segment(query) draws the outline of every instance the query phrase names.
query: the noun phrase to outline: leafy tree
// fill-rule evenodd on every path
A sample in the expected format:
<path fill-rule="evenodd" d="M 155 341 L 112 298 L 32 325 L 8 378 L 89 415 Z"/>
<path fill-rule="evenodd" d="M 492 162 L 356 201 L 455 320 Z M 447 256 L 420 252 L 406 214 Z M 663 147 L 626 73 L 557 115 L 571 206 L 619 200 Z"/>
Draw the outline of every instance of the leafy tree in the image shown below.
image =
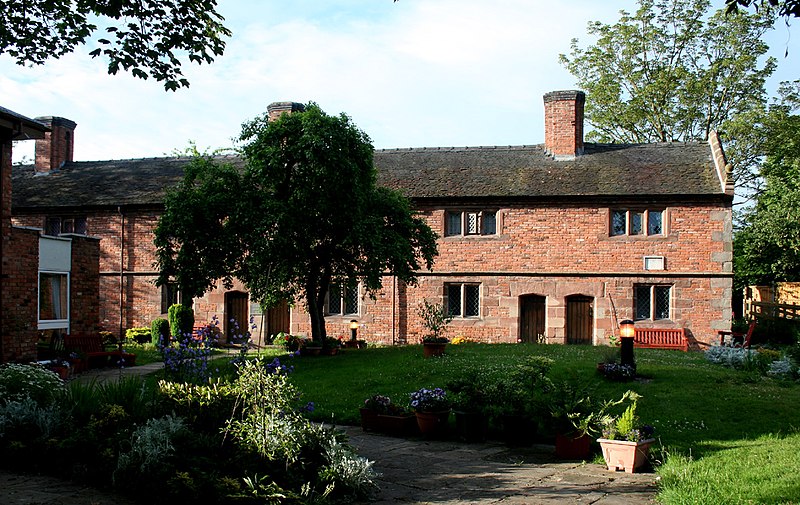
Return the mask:
<path fill-rule="evenodd" d="M 776 63 L 772 57 L 760 62 L 768 47 L 760 38 L 772 24 L 772 13 L 763 10 L 756 14 L 736 13 L 727 16 L 720 10 L 709 17 L 709 0 L 639 0 L 639 8 L 633 15 L 621 10 L 620 20 L 611 26 L 594 21 L 588 25 L 588 34 L 598 37 L 596 43 L 584 49 L 573 39 L 570 56 L 560 55 L 561 61 L 576 78 L 579 86 L 587 92 L 586 119 L 594 128 L 587 135 L 588 139 L 603 142 L 637 143 L 706 140 L 713 129 L 725 134 L 733 119 L 764 106 L 767 100 L 763 82 L 775 71 Z M 753 171 L 756 160 L 746 148 L 738 149 L 738 144 L 727 143 L 727 153 L 736 168 L 735 176 L 743 178 Z M 747 147 L 749 143 L 742 139 L 742 146 Z"/>
<path fill-rule="evenodd" d="M 754 206 L 745 210 L 741 218 L 741 225 L 734 235 L 734 252 L 735 282 L 738 289 L 748 285 L 771 283 L 777 281 L 800 281 L 800 134 L 800 116 L 793 113 L 800 108 L 800 81 L 796 81 L 793 86 L 785 85 L 781 88 L 782 101 L 772 106 L 761 122 L 756 127 L 763 139 L 762 148 L 766 154 L 761 171 L 766 187 L 756 198 Z"/>
<path fill-rule="evenodd" d="M 739 6 L 747 8 L 753 6 L 757 9 L 766 9 L 770 7 L 776 9 L 779 15 L 784 17 L 788 20 L 789 17 L 800 17 L 800 0 L 725 0 L 727 5 L 727 12 L 738 12 Z"/>
<path fill-rule="evenodd" d="M 93 58 L 102 55 L 108 59 L 108 74 L 116 74 L 121 68 L 142 79 L 153 78 L 164 83 L 165 89 L 173 91 L 180 87 L 188 87 L 189 83 L 182 75 L 180 54 L 185 53 L 188 60 L 199 64 L 212 62 L 216 56 L 222 55 L 225 47 L 224 39 L 232 34 L 221 22 L 225 19 L 216 12 L 216 0 L 140 0 L 136 1 L 66 0 L 33 1 L 27 0 L 7 0 L 2 2 L 2 22 L 0 26 L 0 54 L 7 53 L 21 65 L 42 64 L 50 58 L 58 58 L 75 50 L 78 46 L 87 44 L 99 28 L 96 22 L 104 22 L 105 37 L 91 39 L 92 45 L 100 45 L 89 53 Z"/>
<path fill-rule="evenodd" d="M 166 207 L 155 233 L 161 284 L 174 277 L 186 296 L 199 297 L 219 279 L 229 286 L 233 277 L 240 279 L 260 304 L 269 307 L 284 299 L 303 299 L 310 314 L 313 340 L 325 342 L 324 300 L 331 283 L 354 286 L 360 281 L 370 295 L 380 288 L 382 275 L 391 274 L 413 285 L 418 269 L 431 268 L 436 252 L 436 235 L 421 218 L 411 212 L 409 202 L 399 193 L 377 186 L 372 144 L 366 134 L 356 128 L 346 115 L 328 116 L 316 104 L 309 104 L 304 112 L 285 114 L 271 123 L 266 114 L 244 125 L 240 139 L 245 167 L 238 168 L 217 157 L 196 155 L 180 186 L 167 194 Z"/>
<path fill-rule="evenodd" d="M 592 21 L 588 27 L 588 34 L 598 37 L 597 43 L 583 50 L 573 38 L 570 56 L 560 55 L 561 61 L 578 80 L 578 85 L 587 92 L 586 117 L 595 128 L 586 137 L 604 142 L 663 142 L 707 139 L 710 131 L 721 127 L 726 119 L 764 101 L 764 81 L 776 68 L 773 58 L 760 65 L 758 59 L 769 49 L 759 38 L 770 25 L 767 15 L 734 14 L 727 20 L 721 11 L 705 21 L 710 6 L 708 0 L 639 0 L 639 9 L 632 15 L 622 10 L 619 21 L 611 26 Z"/>

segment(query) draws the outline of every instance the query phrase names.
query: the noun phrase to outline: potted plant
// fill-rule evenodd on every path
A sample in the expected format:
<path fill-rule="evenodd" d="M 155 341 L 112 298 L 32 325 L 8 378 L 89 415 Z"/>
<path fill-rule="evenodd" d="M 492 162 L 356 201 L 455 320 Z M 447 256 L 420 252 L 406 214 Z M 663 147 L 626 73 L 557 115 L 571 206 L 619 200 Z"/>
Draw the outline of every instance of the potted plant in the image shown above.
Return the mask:
<path fill-rule="evenodd" d="M 390 402 L 385 412 L 378 414 L 377 418 L 379 431 L 385 434 L 395 436 L 406 436 L 414 433 L 417 429 L 417 423 L 415 414 L 400 406 Z"/>
<path fill-rule="evenodd" d="M 524 446 L 532 444 L 536 435 L 540 418 L 549 415 L 547 407 L 547 395 L 553 385 L 547 375 L 553 363 L 551 359 L 540 356 L 529 356 L 520 363 L 511 367 L 493 373 L 486 378 L 487 397 L 486 402 L 487 408 L 493 421 L 500 426 L 503 440 L 510 446 Z"/>
<path fill-rule="evenodd" d="M 360 409 L 361 423 L 363 431 L 378 431 L 378 415 L 382 413 L 386 413 L 391 404 L 391 400 L 388 396 L 377 394 L 375 394 L 366 399 L 363 405 Z"/>
<path fill-rule="evenodd" d="M 410 398 L 409 407 L 415 414 L 417 422 L 420 432 L 424 435 L 435 435 L 440 434 L 445 431 L 448 423 L 450 410 L 450 402 L 445 391 L 441 388 L 422 388 L 410 394 Z"/>
<path fill-rule="evenodd" d="M 557 458 L 583 460 L 590 456 L 592 436 L 598 434 L 611 402 L 601 403 L 595 400 L 589 387 L 574 384 L 568 381 L 564 381 L 555 385 L 551 392 L 549 404 L 555 433 L 555 453 Z"/>
<path fill-rule="evenodd" d="M 488 398 L 487 383 L 484 372 L 474 370 L 465 373 L 447 384 L 447 388 L 452 394 L 452 409 L 455 416 L 456 430 L 460 439 L 467 442 L 482 441 L 486 439 L 488 428 L 488 419 L 486 408 Z"/>
<path fill-rule="evenodd" d="M 614 403 L 630 402 L 622 414 L 616 417 L 607 416 L 603 422 L 602 438 L 598 438 L 608 470 L 616 471 L 621 469 L 628 473 L 633 473 L 646 463 L 650 446 L 656 441 L 653 437 L 653 427 L 640 424 L 636 412 L 637 401 L 641 396 L 630 390 L 623 395 L 621 400 Z"/>
<path fill-rule="evenodd" d="M 424 357 L 441 356 L 444 352 L 449 341 L 443 334 L 445 332 L 447 324 L 452 321 L 453 316 L 448 314 L 443 304 L 432 304 L 426 300 L 418 309 L 418 314 L 422 318 L 426 333 L 422 339 Z"/>
<path fill-rule="evenodd" d="M 323 353 L 332 356 L 338 354 L 339 350 L 342 346 L 342 342 L 341 338 L 330 337 L 326 337 L 325 341 L 325 345 L 323 347 Z"/>

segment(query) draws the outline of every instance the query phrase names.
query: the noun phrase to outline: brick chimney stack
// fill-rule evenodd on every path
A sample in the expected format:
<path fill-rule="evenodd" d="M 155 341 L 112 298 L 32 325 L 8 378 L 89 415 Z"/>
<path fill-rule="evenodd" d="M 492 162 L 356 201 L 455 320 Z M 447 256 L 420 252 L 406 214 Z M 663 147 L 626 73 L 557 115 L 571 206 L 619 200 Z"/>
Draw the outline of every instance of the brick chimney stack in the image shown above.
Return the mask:
<path fill-rule="evenodd" d="M 44 139 L 36 140 L 35 149 L 35 173 L 47 173 L 62 168 L 65 163 L 73 161 L 74 131 L 77 125 L 74 121 L 59 117 L 46 116 L 34 118 L 52 130 L 45 134 Z"/>
<path fill-rule="evenodd" d="M 274 102 L 268 105 L 268 120 L 271 122 L 277 120 L 282 114 L 287 113 L 300 112 L 304 111 L 304 105 L 296 102 L 286 101 L 288 102 Z"/>
<path fill-rule="evenodd" d="M 549 92 L 544 95 L 545 123 L 545 151 L 557 160 L 570 160 L 582 154 L 584 149 L 583 132 L 585 94 L 581 91 L 567 90 Z"/>

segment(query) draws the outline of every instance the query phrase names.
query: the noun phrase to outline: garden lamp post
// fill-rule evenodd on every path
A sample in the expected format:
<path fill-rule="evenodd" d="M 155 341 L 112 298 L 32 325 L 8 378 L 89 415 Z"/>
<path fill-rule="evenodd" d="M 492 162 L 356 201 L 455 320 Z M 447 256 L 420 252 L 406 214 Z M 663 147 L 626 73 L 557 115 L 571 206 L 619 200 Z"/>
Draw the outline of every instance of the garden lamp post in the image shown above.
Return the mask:
<path fill-rule="evenodd" d="M 359 325 L 357 320 L 353 319 L 350 322 L 349 326 L 351 331 L 351 342 L 355 343 L 357 340 L 357 335 L 358 327 Z"/>
<path fill-rule="evenodd" d="M 627 319 L 620 322 L 619 328 L 621 345 L 620 350 L 620 363 L 623 365 L 630 365 L 635 367 L 634 354 L 634 321 Z"/>

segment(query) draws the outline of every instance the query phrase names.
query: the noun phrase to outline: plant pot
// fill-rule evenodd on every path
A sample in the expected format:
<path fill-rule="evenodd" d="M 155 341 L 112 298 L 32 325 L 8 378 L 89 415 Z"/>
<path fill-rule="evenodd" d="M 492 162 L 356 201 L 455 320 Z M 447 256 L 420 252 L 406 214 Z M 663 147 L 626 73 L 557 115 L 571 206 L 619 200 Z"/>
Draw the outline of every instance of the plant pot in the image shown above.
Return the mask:
<path fill-rule="evenodd" d="M 536 423 L 524 415 L 512 414 L 505 414 L 501 416 L 502 434 L 503 441 L 509 446 L 520 447 L 529 446 L 533 443 L 536 433 Z"/>
<path fill-rule="evenodd" d="M 633 473 L 647 462 L 650 447 L 655 441 L 655 439 L 649 439 L 638 442 L 619 440 L 600 439 L 597 440 L 600 444 L 608 470 L 616 471 L 623 470 L 628 473 Z"/>
<path fill-rule="evenodd" d="M 588 459 L 591 452 L 591 438 L 585 434 L 577 437 L 572 434 L 567 434 L 557 433 L 555 443 L 555 453 L 557 458 L 567 460 L 584 460 Z"/>
<path fill-rule="evenodd" d="M 466 442 L 478 442 L 486 440 L 488 429 L 488 419 L 484 414 L 477 412 L 473 412 L 455 411 L 456 430 L 460 439 Z"/>
<path fill-rule="evenodd" d="M 416 412 L 415 414 L 420 433 L 425 436 L 433 436 L 443 434 L 447 429 L 450 411 L 430 412 Z"/>
<path fill-rule="evenodd" d="M 361 424 L 363 431 L 379 431 L 380 425 L 379 427 L 378 415 L 377 411 L 370 409 L 364 408 L 360 408 Z"/>
<path fill-rule="evenodd" d="M 440 356 L 444 354 L 447 344 L 445 343 L 423 343 L 423 354 L 425 358 Z"/>
<path fill-rule="evenodd" d="M 66 380 L 68 379 L 70 374 L 70 370 L 69 367 L 60 366 L 56 366 L 51 368 L 51 370 L 59 376 L 62 380 Z"/>
<path fill-rule="evenodd" d="M 391 436 L 408 436 L 414 434 L 417 429 L 417 423 L 415 414 L 397 415 L 391 415 L 377 414 L 377 421 L 378 431 Z"/>
<path fill-rule="evenodd" d="M 320 355 L 322 351 L 322 347 L 314 346 L 306 346 L 301 349 L 301 355 L 304 356 L 318 356 Z"/>
<path fill-rule="evenodd" d="M 333 356 L 337 355 L 339 351 L 339 347 L 330 347 L 332 348 L 327 348 L 323 350 L 323 354 Z"/>
<path fill-rule="evenodd" d="M 75 374 L 84 372 L 87 368 L 87 364 L 86 360 L 79 358 L 75 358 L 71 360 L 71 364 Z"/>

